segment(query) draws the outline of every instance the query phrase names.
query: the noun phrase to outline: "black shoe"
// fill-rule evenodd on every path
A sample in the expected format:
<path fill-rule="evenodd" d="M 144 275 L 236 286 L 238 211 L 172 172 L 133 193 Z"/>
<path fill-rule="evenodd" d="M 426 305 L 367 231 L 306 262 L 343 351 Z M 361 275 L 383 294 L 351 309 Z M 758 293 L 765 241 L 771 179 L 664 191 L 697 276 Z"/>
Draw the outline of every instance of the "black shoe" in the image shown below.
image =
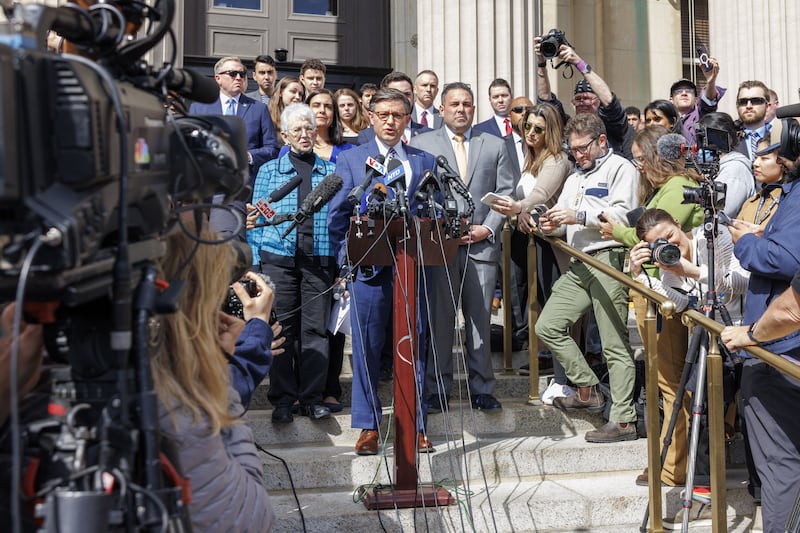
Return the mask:
<path fill-rule="evenodd" d="M 329 408 L 321 404 L 309 404 L 301 406 L 301 411 L 303 415 L 308 417 L 313 420 L 317 420 L 329 417 L 332 414 Z"/>
<path fill-rule="evenodd" d="M 292 408 L 289 406 L 279 405 L 274 408 L 271 419 L 272 423 L 281 424 L 289 423 L 293 422 Z"/>
<path fill-rule="evenodd" d="M 428 397 L 428 404 L 427 413 L 440 413 L 448 410 L 449 400 L 447 396 L 434 394 Z"/>
<path fill-rule="evenodd" d="M 500 402 L 490 394 L 479 394 L 472 397 L 472 407 L 475 409 L 485 411 L 498 410 L 503 408 Z"/>

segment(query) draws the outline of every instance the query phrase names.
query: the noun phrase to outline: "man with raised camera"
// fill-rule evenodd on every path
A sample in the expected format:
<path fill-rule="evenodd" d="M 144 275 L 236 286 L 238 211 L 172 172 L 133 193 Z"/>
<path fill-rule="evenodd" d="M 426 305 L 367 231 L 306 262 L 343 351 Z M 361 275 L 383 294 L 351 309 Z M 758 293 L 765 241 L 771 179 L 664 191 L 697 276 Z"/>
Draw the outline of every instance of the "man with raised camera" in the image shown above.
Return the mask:
<path fill-rule="evenodd" d="M 553 29 L 548 35 L 534 38 L 537 66 L 537 101 L 555 105 L 559 110 L 565 123 L 569 120 L 562 103 L 552 91 L 547 71 L 547 59 L 564 61 L 582 74 L 583 78 L 576 83 L 572 102 L 576 113 L 590 113 L 599 116 L 603 121 L 607 135 L 607 142 L 614 151 L 630 160 L 632 159 L 631 148 L 634 132 L 628 123 L 625 111 L 619 100 L 599 74 L 577 54 L 562 32 Z"/>
<path fill-rule="evenodd" d="M 596 430 L 587 432 L 585 439 L 590 442 L 613 442 L 637 439 L 636 416 L 633 404 L 635 368 L 627 331 L 628 289 L 612 278 L 579 261 L 573 260 L 567 272 L 558 279 L 536 325 L 536 333 L 564 367 L 568 378 L 578 386 L 577 394 L 554 400 L 554 406 L 567 411 L 586 410 L 592 412 L 603 412 L 606 402 L 598 386 L 599 380 L 587 363 L 583 353 L 569 334 L 570 327 L 592 308 L 596 316 L 605 358 L 608 364 L 612 404 L 608 423 Z M 570 151 L 576 162 L 575 172 L 568 177 L 556 205 L 540 217 L 540 227 L 547 235 L 566 236 L 568 244 L 622 272 L 626 249 L 617 242 L 603 239 L 598 228 L 602 218 L 625 221 L 627 212 L 637 206 L 638 174 L 634 165 L 609 148 L 604 124 L 596 114 L 580 113 L 567 123 L 565 131 Z"/>

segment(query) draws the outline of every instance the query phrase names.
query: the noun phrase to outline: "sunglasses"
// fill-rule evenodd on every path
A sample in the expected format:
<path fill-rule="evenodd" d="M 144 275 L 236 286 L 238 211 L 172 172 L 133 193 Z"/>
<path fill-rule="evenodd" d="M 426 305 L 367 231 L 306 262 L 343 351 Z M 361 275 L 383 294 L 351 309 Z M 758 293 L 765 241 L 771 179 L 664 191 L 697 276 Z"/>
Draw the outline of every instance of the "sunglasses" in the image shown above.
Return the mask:
<path fill-rule="evenodd" d="M 221 74 L 225 74 L 232 78 L 236 78 L 238 74 L 239 78 L 246 78 L 246 71 L 242 71 L 230 70 L 231 71 L 226 71 L 219 73 Z"/>
<path fill-rule="evenodd" d="M 511 108 L 511 112 L 518 114 L 520 114 L 524 112 L 531 111 L 533 110 L 533 107 L 529 106 L 518 106 Z"/>
<path fill-rule="evenodd" d="M 693 89 L 689 88 L 677 88 L 672 92 L 673 95 L 690 94 L 694 96 L 695 92 Z"/>
<path fill-rule="evenodd" d="M 544 133 L 545 129 L 539 126 L 537 126 L 531 123 L 526 123 L 522 126 L 526 132 L 530 131 L 532 128 L 535 133 L 535 134 L 540 135 Z"/>
<path fill-rule="evenodd" d="M 737 106 L 744 107 L 748 105 L 748 103 L 753 106 L 764 105 L 768 102 L 765 97 L 751 97 L 749 98 L 739 98 L 737 101 Z"/>

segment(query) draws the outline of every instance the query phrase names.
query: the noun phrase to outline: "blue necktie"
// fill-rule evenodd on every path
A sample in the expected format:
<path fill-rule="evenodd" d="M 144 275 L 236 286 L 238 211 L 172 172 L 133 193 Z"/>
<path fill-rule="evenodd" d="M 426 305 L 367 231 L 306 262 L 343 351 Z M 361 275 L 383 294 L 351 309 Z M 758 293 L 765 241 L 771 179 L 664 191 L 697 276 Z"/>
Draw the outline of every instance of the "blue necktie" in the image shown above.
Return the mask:
<path fill-rule="evenodd" d="M 235 115 L 236 113 L 236 100 L 232 98 L 228 100 L 228 102 L 226 110 L 224 114 L 230 116 Z"/>

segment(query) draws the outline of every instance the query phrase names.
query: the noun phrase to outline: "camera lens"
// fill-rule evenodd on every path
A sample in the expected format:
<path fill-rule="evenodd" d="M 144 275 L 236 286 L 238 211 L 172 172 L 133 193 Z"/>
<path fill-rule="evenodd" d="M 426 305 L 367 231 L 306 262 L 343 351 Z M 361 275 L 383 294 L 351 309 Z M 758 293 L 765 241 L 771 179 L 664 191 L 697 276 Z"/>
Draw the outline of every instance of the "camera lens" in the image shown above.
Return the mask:
<path fill-rule="evenodd" d="M 672 266 L 676 265 L 680 262 L 681 256 L 680 250 L 676 245 L 669 243 L 663 243 L 655 247 L 652 254 L 653 260 L 656 262 L 666 266 Z"/>

